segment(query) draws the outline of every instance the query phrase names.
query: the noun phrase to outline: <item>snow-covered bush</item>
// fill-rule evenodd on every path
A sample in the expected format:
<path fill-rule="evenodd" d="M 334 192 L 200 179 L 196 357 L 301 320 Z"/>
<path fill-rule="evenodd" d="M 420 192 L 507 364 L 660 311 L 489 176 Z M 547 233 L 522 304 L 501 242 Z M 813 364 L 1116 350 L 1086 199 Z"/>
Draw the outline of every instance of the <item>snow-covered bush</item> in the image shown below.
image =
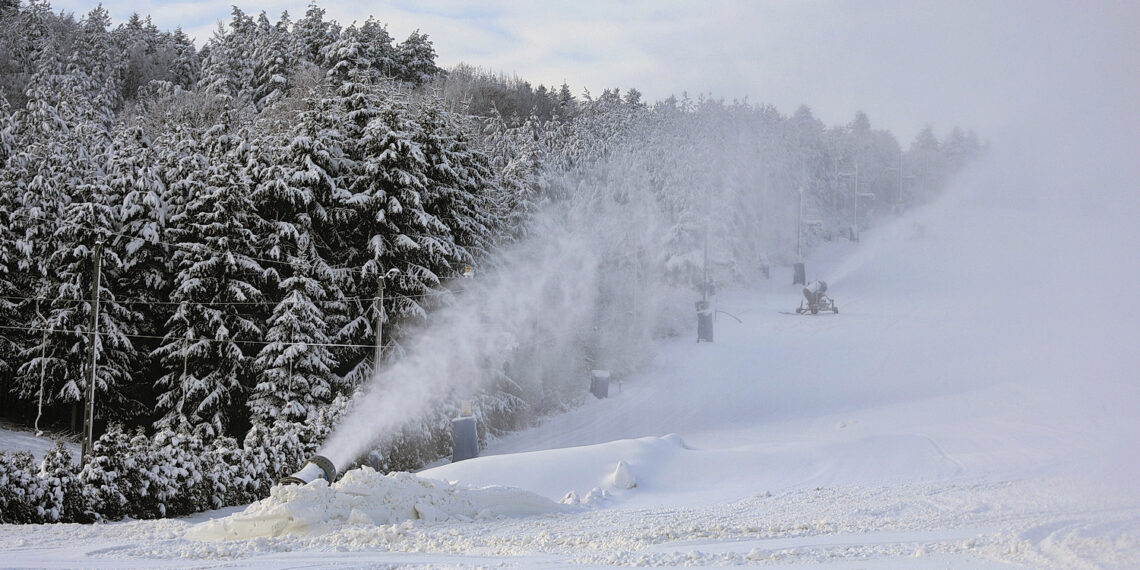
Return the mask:
<path fill-rule="evenodd" d="M 134 496 L 138 491 L 137 485 L 131 483 L 138 483 L 136 458 L 129 451 L 130 440 L 118 424 L 112 424 L 104 434 L 94 442 L 92 457 L 83 467 L 79 474 L 90 509 L 102 519 L 115 520 L 123 518 L 128 513 L 128 495 Z"/>
<path fill-rule="evenodd" d="M 45 454 L 38 475 L 42 483 L 44 490 L 40 507 L 41 516 L 44 522 L 86 522 L 94 519 L 93 514 L 88 507 L 87 494 L 79 474 L 79 468 L 74 462 L 71 454 L 62 441 L 57 441 L 56 447 Z"/>
<path fill-rule="evenodd" d="M 40 503 L 44 493 L 44 488 L 40 479 L 35 474 L 32 454 L 25 452 L 17 452 L 10 455 L 0 450 L 0 522 L 9 523 L 36 523 L 42 520 L 42 507 Z"/>

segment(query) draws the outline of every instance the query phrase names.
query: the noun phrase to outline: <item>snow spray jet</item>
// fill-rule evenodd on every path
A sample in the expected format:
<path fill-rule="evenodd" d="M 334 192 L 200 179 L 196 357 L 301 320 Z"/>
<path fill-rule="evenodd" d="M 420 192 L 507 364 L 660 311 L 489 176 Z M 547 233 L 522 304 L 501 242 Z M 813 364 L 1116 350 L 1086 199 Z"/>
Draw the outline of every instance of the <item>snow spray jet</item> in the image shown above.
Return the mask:
<path fill-rule="evenodd" d="M 655 327 L 660 288 L 644 275 L 644 267 L 661 262 L 646 255 L 647 245 L 628 242 L 649 239 L 657 232 L 654 219 L 632 221 L 626 208 L 591 208 L 591 223 L 584 222 L 585 209 L 572 206 L 568 211 L 539 214 L 531 233 L 538 237 L 520 242 L 495 258 L 488 269 L 465 281 L 457 302 L 432 314 L 428 323 L 407 341 L 404 355 L 374 376 L 363 394 L 334 430 L 314 460 L 287 482 L 307 482 L 354 461 L 386 437 L 394 434 L 441 403 L 469 398 L 509 369 L 513 382 L 542 384 L 544 378 L 574 378 L 588 370 L 587 354 L 595 366 L 639 354 L 638 342 L 648 346 Z"/>
<path fill-rule="evenodd" d="M 320 477 L 332 481 L 337 469 L 320 467 L 324 464 L 346 466 L 375 445 L 382 437 L 399 432 L 408 422 L 431 411 L 432 407 L 450 398 L 463 398 L 493 377 L 495 370 L 501 370 L 514 349 L 529 339 L 541 339 L 553 346 L 565 346 L 579 329 L 587 325 L 595 294 L 597 262 L 591 249 L 571 235 L 561 234 L 560 238 L 529 242 L 513 249 L 496 271 L 467 280 L 457 303 L 433 313 L 430 323 L 407 342 L 406 353 L 390 366 L 375 374 L 363 394 L 333 431 L 316 458 L 282 483 L 308 482 Z"/>

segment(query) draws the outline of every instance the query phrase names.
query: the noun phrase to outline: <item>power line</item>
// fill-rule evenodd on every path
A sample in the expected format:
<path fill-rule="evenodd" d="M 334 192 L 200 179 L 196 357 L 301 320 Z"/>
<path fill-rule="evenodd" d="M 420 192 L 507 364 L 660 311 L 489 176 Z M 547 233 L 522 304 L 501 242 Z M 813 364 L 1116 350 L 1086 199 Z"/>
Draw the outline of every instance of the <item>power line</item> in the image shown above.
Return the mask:
<path fill-rule="evenodd" d="M 185 304 L 189 305 L 214 306 L 278 306 L 282 302 L 264 301 L 201 302 L 191 301 L 169 301 L 128 299 L 112 301 L 116 305 L 162 305 L 175 306 Z M 0 296 L 0 299 L 14 301 L 34 301 L 48 303 L 59 302 L 80 304 L 90 302 L 91 299 L 54 298 L 15 296 Z M 309 300 L 314 304 L 330 304 L 360 302 L 374 302 L 378 297 L 365 297 L 357 296 L 339 299 L 319 300 Z M 432 291 L 425 293 L 418 294 L 396 295 L 392 296 L 397 299 L 405 298 L 414 299 L 449 295 L 448 291 Z"/>
<path fill-rule="evenodd" d="M 376 347 L 370 344 L 332 343 L 299 342 L 239 340 L 235 339 L 224 340 L 205 338 L 188 339 L 177 337 L 123 333 L 116 335 L 112 333 L 97 331 L 93 334 L 100 336 L 121 336 L 129 338 L 159 340 L 170 340 L 188 344 L 201 342 L 218 343 L 230 342 L 237 344 L 250 344 L 261 345 L 280 344 L 294 346 L 300 345 L 318 347 L 363 348 L 371 349 Z M 43 333 L 41 332 L 53 333 L 72 334 L 80 336 L 91 334 L 90 331 L 83 331 L 49 328 L 23 327 L 4 325 L 0 325 L 0 329 Z"/>
<path fill-rule="evenodd" d="M 120 233 L 103 228 L 97 228 L 63 220 L 53 220 L 18 211 L 12 213 L 12 217 L 21 217 L 46 224 L 65 225 L 73 227 L 89 229 L 100 232 L 106 235 L 120 237 L 131 240 L 142 239 L 140 236 Z M 201 243 L 177 242 L 171 242 L 163 240 L 146 240 L 150 243 L 188 251 L 192 248 L 199 248 L 217 255 L 225 255 L 233 252 L 219 251 Z M 366 266 L 330 265 L 324 262 L 323 267 L 333 271 L 362 271 Z M 249 255 L 243 257 L 256 261 L 273 264 L 290 264 L 292 260 L 263 258 Z M 295 255 L 302 254 L 301 250 L 290 244 L 276 244 L 276 246 L 291 249 L 291 253 Z M 316 264 L 306 258 L 301 260 L 307 268 L 315 268 Z"/>

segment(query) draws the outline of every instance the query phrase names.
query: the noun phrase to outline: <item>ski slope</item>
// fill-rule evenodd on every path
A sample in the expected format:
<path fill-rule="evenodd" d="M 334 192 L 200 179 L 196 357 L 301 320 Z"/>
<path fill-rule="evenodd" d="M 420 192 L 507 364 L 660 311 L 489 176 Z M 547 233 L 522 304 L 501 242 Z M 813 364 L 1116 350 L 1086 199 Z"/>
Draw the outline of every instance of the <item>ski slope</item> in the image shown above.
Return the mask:
<path fill-rule="evenodd" d="M 0 526 L 2 566 L 64 568 L 503 566 L 507 567 L 741 565 L 907 568 L 1133 568 L 1140 567 L 1140 494 L 1136 487 L 1140 430 L 1136 326 L 1140 305 L 1126 292 L 1140 272 L 1133 258 L 1120 257 L 1137 233 L 1126 220 L 1035 206 L 1013 209 L 978 192 L 965 192 L 863 236 L 862 243 L 832 242 L 807 261 L 808 279 L 826 279 L 840 314 L 789 315 L 801 298 L 788 269 L 750 287 L 721 291 L 716 306 L 742 320 L 719 316 L 711 345 L 689 336 L 663 340 L 652 368 L 610 386 L 610 396 L 544 422 L 541 426 L 494 441 L 480 458 L 406 475 L 353 472 L 331 487 L 322 482 L 282 490 L 258 504 L 183 519 L 103 525 Z"/>

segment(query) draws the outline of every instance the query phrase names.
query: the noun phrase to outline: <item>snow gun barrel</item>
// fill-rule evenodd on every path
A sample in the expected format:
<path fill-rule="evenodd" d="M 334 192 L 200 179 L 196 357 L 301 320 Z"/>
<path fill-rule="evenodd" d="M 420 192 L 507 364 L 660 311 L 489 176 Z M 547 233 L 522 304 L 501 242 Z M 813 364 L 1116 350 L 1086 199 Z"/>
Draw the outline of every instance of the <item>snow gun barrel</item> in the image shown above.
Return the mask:
<path fill-rule="evenodd" d="M 335 480 L 337 471 L 333 463 L 326 457 L 319 455 L 315 455 L 297 472 L 280 480 L 279 484 L 283 485 L 296 484 L 306 484 L 320 478 L 325 480 L 331 483 Z"/>
<path fill-rule="evenodd" d="M 803 295 L 809 303 L 818 303 L 821 297 L 827 290 L 827 283 L 821 280 L 817 280 L 809 284 L 803 288 Z"/>

